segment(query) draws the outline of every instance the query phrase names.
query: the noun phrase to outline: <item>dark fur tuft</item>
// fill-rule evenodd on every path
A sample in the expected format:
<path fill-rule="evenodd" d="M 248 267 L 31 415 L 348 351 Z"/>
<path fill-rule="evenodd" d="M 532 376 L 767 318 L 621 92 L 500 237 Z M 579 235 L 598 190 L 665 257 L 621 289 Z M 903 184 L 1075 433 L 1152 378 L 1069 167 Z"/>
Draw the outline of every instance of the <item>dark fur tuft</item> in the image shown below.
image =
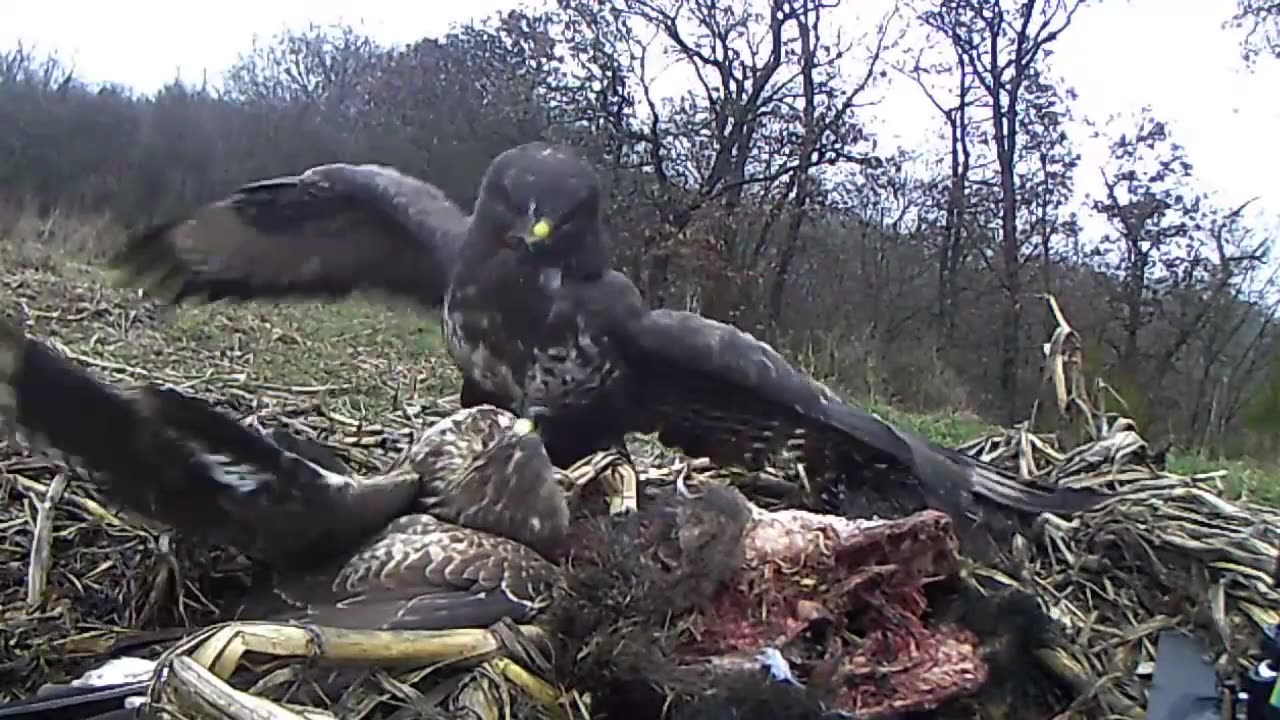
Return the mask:
<path fill-rule="evenodd" d="M 640 512 L 619 518 L 586 520 L 559 600 L 543 619 L 567 646 L 557 652 L 557 676 L 569 685 L 593 694 L 593 707 L 603 718 L 735 718 L 739 720 L 822 718 L 821 701 L 800 687 L 771 682 L 765 672 L 710 672 L 704 668 L 682 663 L 675 653 L 675 633 L 665 634 L 662 629 L 679 623 L 682 615 L 708 603 L 741 566 L 742 538 L 751 514 L 737 490 L 706 485 L 697 499 L 679 499 L 668 489 L 660 497 L 646 499 Z"/>
<path fill-rule="evenodd" d="M 980 638 L 982 656 L 989 669 L 988 681 L 977 695 L 954 700 L 939 708 L 942 717 L 971 716 L 959 708 L 978 705 L 990 711 L 1007 712 L 1009 717 L 1049 717 L 1070 704 L 1072 692 L 1035 660 L 1035 651 L 1062 645 L 1061 628 L 1047 613 L 1036 596 L 1020 589 L 1004 587 L 984 589 L 970 581 L 958 577 L 938 584 L 929 589 L 930 606 L 941 608 L 934 614 L 937 621 L 957 623 L 969 629 Z"/>

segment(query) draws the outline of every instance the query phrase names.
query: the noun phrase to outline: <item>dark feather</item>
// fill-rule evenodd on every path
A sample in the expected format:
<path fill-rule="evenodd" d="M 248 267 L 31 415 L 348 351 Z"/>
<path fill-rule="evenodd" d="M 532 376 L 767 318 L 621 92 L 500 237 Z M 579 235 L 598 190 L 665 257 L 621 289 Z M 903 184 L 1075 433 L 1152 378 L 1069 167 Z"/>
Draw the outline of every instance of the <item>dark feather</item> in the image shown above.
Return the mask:
<path fill-rule="evenodd" d="M 334 475 L 295 455 L 285 452 L 261 434 L 245 427 L 201 401 L 167 389 L 145 386 L 125 395 L 98 381 L 87 371 L 40 342 L 27 338 L 14 321 L 0 323 L 0 380 L 7 392 L 3 412 L 8 429 L 21 432 L 34 444 L 60 453 L 74 466 L 91 474 L 112 502 L 201 539 L 230 545 L 256 558 L 275 563 L 321 554 L 330 548 L 352 547 L 407 509 L 417 491 L 413 479 L 356 485 L 350 478 Z"/>
<path fill-rule="evenodd" d="M 244 185 L 228 197 L 199 208 L 186 219 L 151 226 L 131 236 L 109 263 L 127 277 L 167 301 L 344 296 L 363 289 L 409 298 L 426 307 L 437 307 L 443 300 L 468 217 L 436 187 L 386 166 L 338 164 L 316 166 L 297 176 L 270 179 Z"/>
<path fill-rule="evenodd" d="M 645 415 L 633 430 L 659 430 L 661 441 L 720 463 L 737 464 L 754 469 L 780 455 L 802 460 L 819 481 L 839 481 L 822 489 L 841 495 L 847 482 L 859 491 L 858 481 L 916 483 L 927 503 L 960 518 L 976 514 L 970 493 L 977 493 L 1011 507 L 1034 512 L 1076 512 L 1099 503 L 1100 496 L 1084 491 L 1048 491 L 1023 485 L 1006 475 L 963 454 L 939 446 L 914 433 L 902 430 L 842 400 L 825 386 L 797 370 L 770 346 L 734 327 L 687 312 L 657 309 L 616 327 L 615 336 L 620 339 L 635 397 L 644 403 Z"/>
<path fill-rule="evenodd" d="M 419 441 L 414 453 L 438 458 L 458 450 L 455 466 L 436 466 L 447 475 L 422 483 L 413 460 L 384 474 L 360 480 L 327 471 L 230 418 L 202 400 L 148 385 L 130 394 L 121 394 L 8 322 L 0 323 L 0 411 L 6 426 L 66 455 L 69 463 L 90 473 L 111 501 L 207 542 L 226 543 L 272 564 L 275 580 L 259 588 L 241 607 L 240 617 L 311 620 L 340 627 L 422 629 L 488 625 L 506 617 L 522 620 L 544 605 L 559 569 L 532 549 L 507 538 L 421 514 L 407 515 L 422 485 L 436 488 L 436 505 L 459 520 L 537 540 L 550 549 L 563 540 L 568 514 L 562 489 L 536 435 L 510 433 L 515 417 L 488 407 L 462 411 L 450 428 L 475 430 L 480 416 L 495 426 L 488 444 L 460 434 L 440 431 Z M 323 455 L 317 446 L 296 442 L 315 458 Z M 478 508 L 447 496 L 454 488 Z M 522 492 L 536 501 L 519 505 Z"/>
<path fill-rule="evenodd" d="M 318 441 L 293 434 L 282 428 L 275 428 L 266 433 L 267 437 L 281 449 L 305 459 L 324 469 L 337 474 L 348 475 L 352 473 L 351 468 L 329 447 Z"/>

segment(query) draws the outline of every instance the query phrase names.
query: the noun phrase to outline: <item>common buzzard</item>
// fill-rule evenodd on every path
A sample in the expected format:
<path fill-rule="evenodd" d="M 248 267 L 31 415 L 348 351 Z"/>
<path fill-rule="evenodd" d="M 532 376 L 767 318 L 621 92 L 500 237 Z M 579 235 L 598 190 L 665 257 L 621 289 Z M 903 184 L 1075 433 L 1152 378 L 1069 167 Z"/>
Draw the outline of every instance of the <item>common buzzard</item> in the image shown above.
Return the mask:
<path fill-rule="evenodd" d="M 977 517 L 972 493 L 1024 511 L 1076 512 L 1098 502 L 1095 493 L 1036 489 L 852 406 L 792 366 L 773 348 L 742 331 L 688 312 L 648 308 L 630 279 L 610 267 L 599 180 L 591 165 L 569 148 L 536 141 L 499 154 L 483 176 L 474 210 L 469 217 L 434 186 L 385 166 L 336 164 L 313 167 L 300 175 L 253 182 L 185 217 L 134 233 L 110 263 L 127 278 L 168 301 L 340 296 L 366 290 L 409 299 L 426 308 L 440 308 L 448 351 L 462 372 L 461 402 L 466 407 L 489 403 L 535 420 L 552 461 L 562 468 L 597 450 L 612 449 L 625 457 L 627 433 L 657 431 L 662 442 L 718 463 L 756 469 L 781 454 L 800 460 L 816 497 L 831 509 L 872 511 L 860 497 L 877 484 L 899 512 L 927 504 L 949 512 L 959 523 Z M 615 509 L 635 508 L 634 468 L 627 468 Z"/>
<path fill-rule="evenodd" d="M 714 705 L 729 711 L 746 688 L 744 705 L 773 695 L 761 663 L 793 685 L 807 708 L 879 713 L 926 708 L 979 687 L 989 674 L 978 636 L 937 617 L 925 588 L 955 574 L 958 566 L 951 524 L 944 514 L 928 510 L 900 520 L 853 519 L 799 510 L 765 511 L 732 488 L 704 483 L 691 494 L 672 484 L 647 486 L 644 508 L 620 521 L 580 515 L 570 521 L 563 484 L 575 479 L 556 472 L 527 422 L 488 405 L 463 410 L 434 425 L 414 445 L 408 460 L 373 478 L 353 479 L 319 443 L 261 434 L 198 399 L 155 387 L 121 393 L 9 323 L 0 323 L 0 413 L 5 423 L 89 473 L 110 500 L 200 538 L 235 544 L 274 569 L 273 580 L 229 614 L 251 619 L 290 620 L 357 629 L 429 629 L 487 626 L 504 618 L 536 622 L 567 643 L 557 668 L 583 690 L 611 702 L 649 702 L 660 683 L 677 679 L 680 704 L 714 690 Z M 84 705 L 96 695 L 21 703 L 6 710 Z M 112 692 L 138 694 L 145 689 L 139 682 Z M 417 499 L 437 513 L 411 512 Z"/>
<path fill-rule="evenodd" d="M 62 456 L 69 465 L 86 473 L 112 503 L 173 528 L 192 539 L 232 546 L 271 569 L 272 582 L 253 590 L 243 606 L 228 613 L 259 619 L 306 619 L 325 625 L 358 629 L 431 629 L 488 626 L 505 617 L 521 622 L 544 606 L 557 576 L 557 562 L 565 549 L 569 516 L 563 473 L 552 466 L 532 425 L 490 405 L 466 409 L 436 424 L 417 441 L 404 461 L 383 473 L 362 478 L 329 470 L 340 463 L 319 445 L 295 437 L 286 444 L 242 424 L 205 401 L 150 384 L 121 393 L 43 343 L 26 336 L 17 321 L 0 321 L 0 423 L 36 446 Z"/>

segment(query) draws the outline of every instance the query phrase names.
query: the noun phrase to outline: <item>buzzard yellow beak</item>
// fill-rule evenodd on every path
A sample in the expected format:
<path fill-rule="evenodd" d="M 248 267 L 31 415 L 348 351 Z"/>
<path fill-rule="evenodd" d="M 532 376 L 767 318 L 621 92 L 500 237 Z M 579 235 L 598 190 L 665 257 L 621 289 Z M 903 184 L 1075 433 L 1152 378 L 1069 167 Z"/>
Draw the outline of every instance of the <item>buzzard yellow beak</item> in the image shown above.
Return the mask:
<path fill-rule="evenodd" d="M 533 433 L 535 430 L 535 425 L 533 421 L 527 418 L 519 418 L 513 425 L 512 430 L 515 434 L 521 436 Z"/>
<path fill-rule="evenodd" d="M 546 219 L 540 219 L 531 226 L 529 233 L 526 237 L 526 242 L 531 245 L 545 240 L 550 237 L 553 229 L 552 223 Z"/>

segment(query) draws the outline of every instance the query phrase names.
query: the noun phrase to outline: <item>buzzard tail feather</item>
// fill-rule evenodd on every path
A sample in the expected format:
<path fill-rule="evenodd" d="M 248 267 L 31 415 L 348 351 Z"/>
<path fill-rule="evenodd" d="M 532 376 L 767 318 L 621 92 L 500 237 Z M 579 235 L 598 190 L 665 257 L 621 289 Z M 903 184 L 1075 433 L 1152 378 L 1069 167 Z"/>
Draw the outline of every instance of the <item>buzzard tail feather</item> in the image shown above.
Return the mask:
<path fill-rule="evenodd" d="M 1097 509 L 1109 497 L 1092 489 L 1059 487 L 1047 488 L 1026 483 L 1010 473 L 951 448 L 942 447 L 917 436 L 908 439 L 915 448 L 917 458 L 924 456 L 939 458 L 958 466 L 971 468 L 971 475 L 976 493 L 1001 505 L 1032 513 L 1048 512 L 1068 516 Z"/>

